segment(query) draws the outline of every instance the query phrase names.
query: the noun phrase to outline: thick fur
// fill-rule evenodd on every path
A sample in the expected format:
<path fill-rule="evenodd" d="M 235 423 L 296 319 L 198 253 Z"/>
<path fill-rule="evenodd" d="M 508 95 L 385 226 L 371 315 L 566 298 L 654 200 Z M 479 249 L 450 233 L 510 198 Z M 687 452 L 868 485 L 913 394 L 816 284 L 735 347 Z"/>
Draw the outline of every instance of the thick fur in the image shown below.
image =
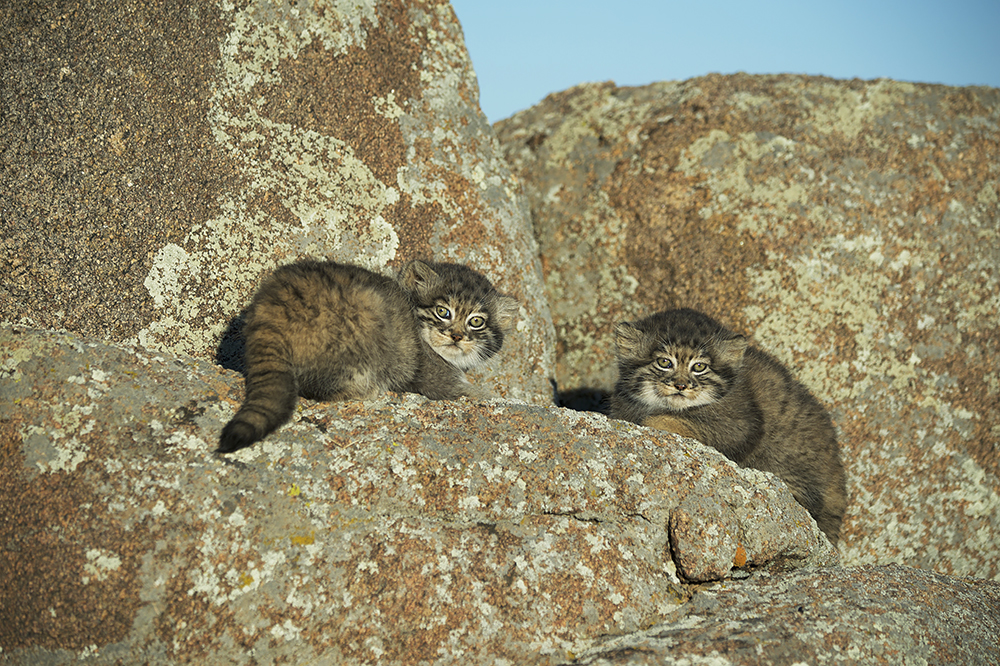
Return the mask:
<path fill-rule="evenodd" d="M 488 280 L 467 267 L 416 261 L 405 266 L 398 281 L 353 265 L 307 260 L 281 267 L 261 284 L 248 309 L 245 326 L 246 400 L 221 433 L 218 451 L 225 453 L 248 447 L 290 420 L 299 396 L 317 400 L 366 399 L 384 391 L 417 392 L 433 399 L 452 399 L 461 396 L 486 397 L 488 393 L 467 383 L 464 371 L 481 364 L 498 352 L 504 338 L 500 325 L 510 326 L 513 299 L 497 294 Z M 429 299 L 464 305 L 466 296 L 477 310 L 492 333 L 488 341 L 466 344 L 462 349 L 441 354 L 430 342 L 417 304 Z M 443 281 L 434 266 L 446 274 L 465 275 L 464 280 Z M 477 285 L 473 296 L 453 291 L 465 286 L 466 282 Z M 457 327 L 450 346 L 459 345 Z M 500 303 L 502 314 L 493 310 Z"/>
<path fill-rule="evenodd" d="M 836 545 L 846 505 L 845 476 L 833 425 L 825 409 L 774 357 L 748 345 L 746 339 L 698 311 L 683 309 L 658 313 L 634 323 L 620 323 L 615 330 L 619 378 L 611 403 L 612 417 L 689 436 L 711 446 L 740 465 L 774 473 L 787 484 L 796 500 L 808 510 L 830 541 Z"/>
<path fill-rule="evenodd" d="M 416 261 L 406 265 L 400 273 L 400 283 L 412 298 L 416 315 L 421 324 L 421 338 L 443 358 L 462 370 L 468 370 L 481 364 L 501 350 L 505 331 L 511 330 L 518 306 L 517 300 L 499 294 L 485 277 L 462 265 Z"/>

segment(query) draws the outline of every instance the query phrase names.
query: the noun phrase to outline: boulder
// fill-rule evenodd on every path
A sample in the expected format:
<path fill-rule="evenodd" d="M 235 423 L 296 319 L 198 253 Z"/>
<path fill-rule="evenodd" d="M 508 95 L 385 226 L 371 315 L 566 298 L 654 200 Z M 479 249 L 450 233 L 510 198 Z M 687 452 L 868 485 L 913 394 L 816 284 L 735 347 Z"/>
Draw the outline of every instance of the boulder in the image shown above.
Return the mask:
<path fill-rule="evenodd" d="M 707 582 L 837 563 L 836 551 L 776 476 L 739 468 L 700 443 L 586 413 L 503 400 L 434 402 L 412 394 L 333 404 L 303 401 L 292 422 L 255 446 L 227 457 L 212 454 L 220 430 L 242 400 L 241 377 L 202 359 L 53 332 L 5 326 L 0 331 L 0 649 L 14 663 L 316 663 L 555 663 L 591 647 L 600 636 L 635 632 L 664 621 Z"/>
<path fill-rule="evenodd" d="M 1000 612 L 1000 583 L 974 578 L 958 578 L 898 565 L 866 566 L 802 570 L 775 577 L 763 576 L 737 584 L 726 582 L 705 591 L 674 612 L 669 621 L 631 635 L 615 638 L 581 655 L 570 663 L 588 666 L 619 664 L 660 666 L 709 663 L 713 664 L 793 666 L 797 664 L 948 664 L 977 665 L 1000 664 Z"/>
<path fill-rule="evenodd" d="M 481 374 L 503 396 L 550 404 L 553 334 L 533 235 L 509 170 L 496 148 L 496 138 L 478 107 L 478 88 L 456 17 L 448 3 L 413 1 L 295 4 L 190 2 L 177 5 L 132 1 L 75 8 L 18 1 L 6 8 L 0 21 L 0 39 L 4 42 L 0 177 L 3 234 L 0 243 L 0 319 L 212 358 L 232 368 L 240 367 L 239 316 L 263 276 L 277 265 L 304 257 L 325 257 L 391 273 L 409 259 L 421 257 L 472 264 L 523 305 L 506 364 Z"/>
<path fill-rule="evenodd" d="M 623 90 L 608 84 L 573 88 L 498 126 L 513 174 L 478 106 L 475 78 L 451 6 L 432 0 L 272 3 L 41 7 L 17 0 L 0 19 L 5 48 L 0 176 L 0 528 L 0 660 L 16 664 L 331 663 L 355 664 L 638 663 L 845 660 L 995 663 L 998 564 L 997 359 L 997 91 L 791 77 L 716 77 Z M 304 255 L 353 262 L 388 273 L 415 256 L 471 263 L 522 304 L 517 327 L 492 368 L 479 374 L 502 398 L 435 402 L 410 394 L 331 404 L 302 400 L 291 422 L 255 446 L 227 457 L 212 454 L 219 432 L 241 402 L 239 316 L 263 274 Z M 699 442 L 551 404 L 555 378 L 564 400 L 603 396 L 613 379 L 609 340 L 613 322 L 674 304 L 698 306 L 746 333 L 791 366 L 830 408 L 841 433 L 852 501 L 839 554 L 775 476 L 739 468 Z"/>
<path fill-rule="evenodd" d="M 1000 165 L 1000 90 L 797 76 L 751 76 L 738 73 L 624 89 L 611 83 L 583 85 L 561 92 L 495 126 L 508 159 L 530 202 L 557 339 L 556 378 L 563 398 L 592 409 L 615 383 L 613 324 L 677 305 L 699 308 L 742 333 L 786 364 L 832 412 L 847 473 L 849 505 L 840 548 L 845 564 L 896 563 L 946 573 L 1000 579 L 996 548 L 1000 525 L 1000 318 Z"/>

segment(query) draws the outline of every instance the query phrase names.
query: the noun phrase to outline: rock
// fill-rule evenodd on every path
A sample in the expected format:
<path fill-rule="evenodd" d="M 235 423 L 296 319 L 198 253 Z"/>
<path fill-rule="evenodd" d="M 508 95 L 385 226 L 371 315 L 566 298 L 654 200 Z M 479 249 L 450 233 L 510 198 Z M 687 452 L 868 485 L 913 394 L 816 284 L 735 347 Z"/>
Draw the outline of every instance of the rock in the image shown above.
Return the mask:
<path fill-rule="evenodd" d="M 551 95 L 538 105 L 496 125 L 503 148 L 530 201 L 557 337 L 556 379 L 570 397 L 609 392 L 615 379 L 612 330 L 614 323 L 675 306 L 697 307 L 742 332 L 786 364 L 829 409 L 838 428 L 848 480 L 849 504 L 840 546 L 844 564 L 898 563 L 945 573 L 1000 579 L 996 534 L 1000 534 L 1000 333 L 998 329 L 1000 246 L 1000 91 L 989 88 L 956 88 L 889 81 L 843 81 L 801 76 L 751 76 L 739 74 L 621 89 L 610 83 L 585 85 Z"/>
<path fill-rule="evenodd" d="M 493 132 L 478 107 L 478 88 L 456 17 L 448 3 L 358 1 L 297 4 L 192 2 L 173 6 L 130 0 L 72 10 L 15 1 L 2 15 L 0 37 L 5 45 L 0 184 L 4 231 L 0 246 L 0 319 L 212 358 L 238 368 L 239 317 L 263 275 L 275 266 L 304 256 L 327 257 L 389 272 L 416 256 L 473 264 L 522 304 L 517 334 L 510 337 L 507 363 L 482 374 L 503 396 L 550 404 L 553 335 L 534 239 L 508 167 L 500 157 Z"/>
<path fill-rule="evenodd" d="M 797 664 L 1000 664 L 1000 612 L 1000 583 L 973 578 L 957 578 L 897 565 L 867 566 L 800 571 L 738 583 L 725 582 L 703 592 L 674 612 L 668 621 L 645 631 L 616 639 L 583 654 L 571 663 L 589 666 L 616 664 L 678 665 L 695 663 L 792 665 Z"/>
<path fill-rule="evenodd" d="M 693 582 L 836 564 L 837 553 L 776 477 L 736 466 L 697 442 L 580 412 L 513 402 L 434 402 L 412 395 L 334 404 L 303 401 L 292 422 L 252 448 L 224 458 L 212 454 L 219 431 L 243 398 L 240 376 L 194 357 L 103 343 L 71 334 L 0 326 L 0 558 L 0 649 L 12 663 L 310 663 L 316 659 L 331 663 L 551 663 L 584 651 L 603 635 L 632 633 L 665 620 L 699 588 Z"/>
<path fill-rule="evenodd" d="M 847 659 L 995 663 L 997 583 L 868 562 L 902 562 L 942 572 L 1000 578 L 993 552 L 998 529 L 997 392 L 997 91 L 788 77 L 717 77 L 631 89 L 587 85 L 561 94 L 499 126 L 516 178 L 477 106 L 477 89 L 456 18 L 447 4 L 418 1 L 218 5 L 198 1 L 174 8 L 131 2 L 77 9 L 16 3 L 0 18 L 4 85 L 0 316 L 0 659 L 15 664 L 235 663 L 528 664 L 749 660 L 767 652 L 774 663 Z M 333 404 L 302 401 L 292 422 L 252 448 L 224 458 L 210 453 L 243 396 L 238 357 L 239 313 L 268 269 L 301 256 L 326 256 L 388 272 L 417 256 L 472 263 L 523 304 L 518 325 L 491 371 L 479 374 L 504 400 L 433 402 L 409 394 Z M 853 501 L 841 547 L 849 569 L 780 480 L 736 465 L 693 440 L 552 406 L 551 380 L 583 402 L 611 386 L 609 331 L 614 321 L 676 303 L 698 306 L 748 333 L 784 361 L 832 408 L 843 441 Z M 530 201 L 542 254 L 527 223 Z"/>

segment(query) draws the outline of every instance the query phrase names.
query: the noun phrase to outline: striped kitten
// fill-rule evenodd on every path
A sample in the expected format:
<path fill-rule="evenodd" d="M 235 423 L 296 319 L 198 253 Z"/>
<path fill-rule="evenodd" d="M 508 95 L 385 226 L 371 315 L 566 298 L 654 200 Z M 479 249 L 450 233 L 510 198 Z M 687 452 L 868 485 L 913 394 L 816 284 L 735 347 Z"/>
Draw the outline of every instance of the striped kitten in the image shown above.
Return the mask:
<path fill-rule="evenodd" d="M 317 400 L 364 399 L 385 391 L 420 393 L 432 399 L 452 399 L 461 396 L 488 397 L 488 392 L 468 384 L 464 372 L 484 363 L 500 350 L 505 333 L 511 328 L 518 305 L 515 299 L 499 294 L 485 277 L 463 265 L 411 261 L 401 270 L 398 281 L 353 265 L 307 260 L 280 267 L 261 284 L 248 309 L 245 326 L 246 400 L 222 432 L 217 452 L 233 452 L 259 441 L 290 419 L 299 396 Z"/>
<path fill-rule="evenodd" d="M 795 499 L 808 510 L 831 542 L 836 545 L 846 505 L 845 477 L 831 420 L 819 402 L 775 358 L 749 345 L 746 338 L 731 331 L 709 317 L 689 308 L 658 313 L 633 323 L 621 323 L 615 328 L 619 377 L 611 403 L 612 417 L 689 436 L 713 447 L 740 465 L 774 473 L 788 485 Z"/>

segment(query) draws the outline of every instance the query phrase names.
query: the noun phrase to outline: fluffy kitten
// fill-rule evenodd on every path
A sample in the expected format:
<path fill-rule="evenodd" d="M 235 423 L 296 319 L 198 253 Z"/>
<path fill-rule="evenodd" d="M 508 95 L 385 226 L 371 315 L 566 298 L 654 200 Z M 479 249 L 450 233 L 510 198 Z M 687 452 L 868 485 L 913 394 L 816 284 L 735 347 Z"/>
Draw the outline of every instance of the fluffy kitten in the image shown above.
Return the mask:
<path fill-rule="evenodd" d="M 218 451 L 226 453 L 252 445 L 289 420 L 299 396 L 317 400 L 363 399 L 385 391 L 420 393 L 432 399 L 452 399 L 460 396 L 487 397 L 489 393 L 468 383 L 463 372 L 484 363 L 501 349 L 505 332 L 510 330 L 518 305 L 514 299 L 499 294 L 485 277 L 462 265 L 413 261 L 404 266 L 396 280 L 353 265 L 307 260 L 280 267 L 261 284 L 248 309 L 245 326 L 246 400 L 221 433 Z"/>
<path fill-rule="evenodd" d="M 831 420 L 819 402 L 773 357 L 748 345 L 746 338 L 731 331 L 704 314 L 687 308 L 658 313 L 633 323 L 621 323 L 615 328 L 619 377 L 611 403 L 611 416 L 690 437 L 712 446 L 739 465 L 774 473 L 788 485 L 795 499 L 806 508 L 832 543 L 836 544 L 846 504 L 845 476 Z"/>

